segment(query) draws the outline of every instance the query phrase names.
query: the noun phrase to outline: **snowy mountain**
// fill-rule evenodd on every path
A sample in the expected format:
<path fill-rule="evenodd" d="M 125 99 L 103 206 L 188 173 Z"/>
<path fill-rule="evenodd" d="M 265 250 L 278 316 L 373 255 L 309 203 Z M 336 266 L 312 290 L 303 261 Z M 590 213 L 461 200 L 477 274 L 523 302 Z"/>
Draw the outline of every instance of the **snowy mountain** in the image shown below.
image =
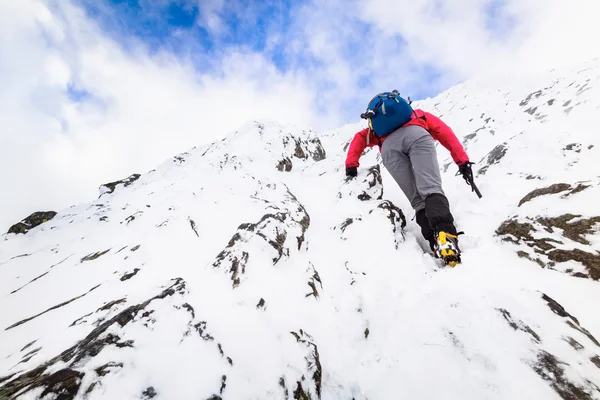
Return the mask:
<path fill-rule="evenodd" d="M 360 123 L 325 134 L 266 121 L 249 123 L 222 140 L 171 158 L 154 170 L 101 186 L 98 200 L 68 209 L 35 214 L 12 227 L 0 243 L 0 399 L 398 399 L 600 399 L 600 251 L 600 138 L 600 60 L 578 68 L 531 76 L 504 76 L 467 82 L 416 106 L 438 114 L 457 132 L 473 161 L 483 199 L 479 199 L 456 173 L 448 152 L 438 145 L 445 187 L 460 230 L 464 264 L 444 269 L 425 249 L 408 202 L 380 164 L 377 148 L 366 151 L 356 180 L 344 179 L 344 161 L 348 144 Z"/>

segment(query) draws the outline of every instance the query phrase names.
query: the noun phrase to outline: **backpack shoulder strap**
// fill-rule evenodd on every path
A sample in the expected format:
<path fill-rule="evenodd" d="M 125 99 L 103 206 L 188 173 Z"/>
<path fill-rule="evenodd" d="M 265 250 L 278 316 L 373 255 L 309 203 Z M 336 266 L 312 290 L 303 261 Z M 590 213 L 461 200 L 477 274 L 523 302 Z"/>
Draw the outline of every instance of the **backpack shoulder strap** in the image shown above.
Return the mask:
<path fill-rule="evenodd" d="M 413 110 L 413 112 L 416 118 L 419 118 L 425 121 L 427 120 L 425 115 L 424 114 L 420 115 L 419 114 L 417 111 L 418 110 Z"/>

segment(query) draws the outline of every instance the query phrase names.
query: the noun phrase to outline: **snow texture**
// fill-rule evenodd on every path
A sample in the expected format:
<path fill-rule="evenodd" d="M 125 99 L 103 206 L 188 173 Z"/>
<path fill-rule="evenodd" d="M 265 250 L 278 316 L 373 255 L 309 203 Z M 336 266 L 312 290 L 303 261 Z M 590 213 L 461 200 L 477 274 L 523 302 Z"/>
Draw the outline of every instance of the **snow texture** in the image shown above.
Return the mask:
<path fill-rule="evenodd" d="M 6 233 L 0 247 L 0 399 L 313 399 L 600 399 L 600 286 L 599 280 L 600 159 L 600 61 L 595 61 L 575 70 L 556 70 L 543 75 L 509 75 L 491 80 L 466 82 L 432 99 L 412 104 L 441 116 L 462 140 L 472 161 L 483 199 L 479 199 L 456 173 L 448 151 L 437 144 L 444 185 L 462 237 L 463 265 L 444 269 L 429 253 L 407 201 L 381 163 L 377 148 L 366 150 L 356 179 L 345 179 L 344 161 L 348 144 L 360 123 L 322 134 L 269 121 L 248 123 L 222 140 L 176 156 L 151 171 L 101 186 L 98 200 L 57 212 L 51 219 L 18 233 Z"/>

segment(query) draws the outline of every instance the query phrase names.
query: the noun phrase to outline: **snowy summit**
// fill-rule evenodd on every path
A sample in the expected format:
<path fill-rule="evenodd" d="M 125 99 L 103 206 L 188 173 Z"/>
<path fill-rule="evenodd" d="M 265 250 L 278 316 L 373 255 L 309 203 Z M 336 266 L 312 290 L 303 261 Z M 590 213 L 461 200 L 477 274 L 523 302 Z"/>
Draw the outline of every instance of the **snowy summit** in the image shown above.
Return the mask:
<path fill-rule="evenodd" d="M 579 67 L 533 75 L 511 75 L 467 82 L 414 106 L 439 115 L 456 133 L 471 158 L 481 199 L 459 178 L 449 153 L 437 145 L 443 182 L 461 237 L 462 263 L 454 268 L 442 267 L 423 240 L 409 203 L 383 166 L 376 146 L 363 155 L 356 179 L 345 179 L 344 162 L 352 135 L 365 126 L 358 124 L 323 133 L 267 121 L 251 122 L 221 140 L 173 157 L 152 171 L 100 186 L 99 199 L 64 210 L 43 210 L 13 225 L 0 243 L 0 399 L 157 399 L 199 400 L 238 399 L 368 400 L 390 399 L 600 399 L 600 202 L 600 137 L 600 60 Z"/>

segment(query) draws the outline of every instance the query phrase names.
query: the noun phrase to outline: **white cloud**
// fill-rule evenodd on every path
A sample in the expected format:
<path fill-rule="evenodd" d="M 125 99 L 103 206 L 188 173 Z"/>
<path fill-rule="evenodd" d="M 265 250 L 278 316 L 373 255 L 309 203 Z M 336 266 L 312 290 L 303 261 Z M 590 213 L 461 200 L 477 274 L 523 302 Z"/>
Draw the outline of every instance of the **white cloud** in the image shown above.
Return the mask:
<path fill-rule="evenodd" d="M 248 120 L 270 118 L 301 124 L 311 124 L 312 91 L 302 76 L 281 73 L 262 55 L 230 48 L 215 67 L 216 73 L 198 73 L 191 65 L 167 52 L 150 57 L 142 44 L 128 45 L 127 50 L 109 38 L 77 8 L 64 3 L 52 12 L 39 1 L 27 0 L 14 7 L 5 2 L 0 5 L 0 53 L 4 55 L 0 61 L 2 91 L 0 95 L 0 180 L 2 191 L 0 202 L 0 231 L 37 209 L 61 208 L 97 197 L 97 188 L 101 183 L 151 169 L 168 157 L 226 134 Z M 69 98 L 66 86 L 74 83 L 77 90 L 89 92 L 92 97 L 80 103 Z"/>
<path fill-rule="evenodd" d="M 594 20 L 598 6 L 595 1 L 581 0 L 568 1 L 552 0 L 456 0 L 443 2 L 428 0 L 399 1 L 395 0 L 365 0 L 362 4 L 360 16 L 363 20 L 376 26 L 384 33 L 400 35 L 406 40 L 407 52 L 412 60 L 437 66 L 448 75 L 450 80 L 462 80 L 481 74 L 492 73 L 503 70 L 546 69 L 556 66 L 585 61 L 600 53 L 598 46 L 594 44 L 600 36 L 600 27 Z M 495 23 L 509 31 L 498 32 L 487 27 L 488 11 L 491 6 L 496 6 L 500 16 L 508 20 Z"/>
<path fill-rule="evenodd" d="M 199 15 L 198 24 L 212 34 L 223 34 L 226 30 L 226 26 L 222 20 L 221 13 L 225 6 L 225 0 L 198 0 Z"/>

